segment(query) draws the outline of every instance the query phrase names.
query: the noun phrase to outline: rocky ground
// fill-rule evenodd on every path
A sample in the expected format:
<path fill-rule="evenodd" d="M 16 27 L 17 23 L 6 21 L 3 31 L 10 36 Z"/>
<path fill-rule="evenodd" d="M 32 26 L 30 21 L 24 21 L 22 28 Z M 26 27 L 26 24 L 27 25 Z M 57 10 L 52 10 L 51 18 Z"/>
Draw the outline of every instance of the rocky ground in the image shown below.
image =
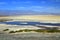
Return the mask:
<path fill-rule="evenodd" d="M 60 33 L 25 33 L 13 34 L 7 33 L 9 34 L 1 32 L 0 33 L 0 40 L 60 40 Z"/>

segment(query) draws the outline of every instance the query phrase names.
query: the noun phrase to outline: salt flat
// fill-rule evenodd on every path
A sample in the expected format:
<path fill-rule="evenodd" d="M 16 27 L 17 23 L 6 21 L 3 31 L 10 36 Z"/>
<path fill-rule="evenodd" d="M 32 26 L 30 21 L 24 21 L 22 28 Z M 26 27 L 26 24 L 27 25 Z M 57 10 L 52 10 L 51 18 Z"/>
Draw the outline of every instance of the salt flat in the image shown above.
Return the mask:
<path fill-rule="evenodd" d="M 20 16 L 12 16 L 0 17 L 1 20 L 1 18 L 4 19 L 2 18 L 11 19 L 17 20 L 28 21 L 45 21 L 50 22 L 48 21 L 56 22 L 60 22 L 60 16 L 52 15 L 22 15 Z"/>
<path fill-rule="evenodd" d="M 22 32 L 24 33 L 11 34 L 9 32 L 8 34 L 4 32 L 5 33 L 2 33 L 4 29 L 8 29 L 7 28 L 11 31 L 12 30 L 18 30 L 22 28 L 22 29 L 27 28 L 31 28 L 38 29 L 38 27 L 32 26 L 22 26 L 24 27 L 17 25 L 12 25 L 4 24 L 0 24 L 0 32 L 1 30 L 0 35 L 0 40 L 60 40 L 60 33 L 54 33 L 50 34 L 46 33 L 47 34 L 43 33 L 33 33 L 35 32 L 31 33 L 33 32 L 27 33 Z M 21 16 L 12 16 L 0 17 L 0 19 L 14 19 L 11 21 L 33 21 L 46 22 L 59 23 L 60 23 L 60 16 L 56 16 L 50 15 L 52 16 L 46 15 L 23 15 Z M 8 21 L 7 20 L 7 22 L 8 22 Z"/>
<path fill-rule="evenodd" d="M 9 29 L 9 31 L 14 31 L 24 29 L 42 29 L 40 28 L 35 26 L 27 25 L 12 25 L 4 24 L 0 24 L 0 31 L 3 31 L 5 29 Z"/>
<path fill-rule="evenodd" d="M 60 16 L 57 16 L 57 15 L 17 15 L 17 16 L 4 16 L 4 17 L 0 17 L 0 19 L 13 19 L 12 21 L 38 21 L 38 22 L 45 22 L 45 23 L 48 23 L 49 22 L 50 23 L 51 22 L 51 23 L 60 23 Z M 18 28 L 19 29 L 19 26 L 15 25 L 14 26 L 13 25 L 2 24 L 2 25 L 0 25 L 0 29 L 1 29 L 1 27 L 4 28 L 5 25 L 5 29 L 6 27 L 11 29 L 12 28 L 12 29 L 17 29 Z M 32 28 L 32 26 L 28 26 Z M 28 28 L 27 26 L 26 28 Z M 2 26 L 3 25 L 3 27 Z M 25 28 L 25 26 L 24 27 Z M 8 26 L 9 26 L 9 27 Z M 13 26 L 13 27 L 12 26 Z M 21 27 L 21 26 L 20 26 Z"/>

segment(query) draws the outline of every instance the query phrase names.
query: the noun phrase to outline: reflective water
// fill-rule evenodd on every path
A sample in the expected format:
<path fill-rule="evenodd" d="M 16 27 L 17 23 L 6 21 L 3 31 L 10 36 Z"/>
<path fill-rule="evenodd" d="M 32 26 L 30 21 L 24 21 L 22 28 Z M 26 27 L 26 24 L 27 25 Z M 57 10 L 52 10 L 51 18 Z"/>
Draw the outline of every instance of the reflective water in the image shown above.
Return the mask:
<path fill-rule="evenodd" d="M 0 22 L 0 25 L 2 23 L 6 24 L 17 25 L 37 25 L 35 24 L 42 25 L 47 25 L 56 26 L 60 26 L 60 23 L 48 23 L 36 22 L 29 22 L 17 21 L 13 21 L 11 22 Z"/>

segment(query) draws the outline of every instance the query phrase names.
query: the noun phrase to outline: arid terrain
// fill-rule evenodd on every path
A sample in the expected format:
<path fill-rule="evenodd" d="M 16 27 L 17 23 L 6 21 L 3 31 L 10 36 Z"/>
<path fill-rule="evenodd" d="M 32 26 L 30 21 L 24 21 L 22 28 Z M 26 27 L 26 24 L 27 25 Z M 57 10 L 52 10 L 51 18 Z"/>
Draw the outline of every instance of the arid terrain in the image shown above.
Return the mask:
<path fill-rule="evenodd" d="M 53 34 L 49 33 L 50 34 L 46 33 L 26 33 L 14 34 L 8 34 L 0 32 L 0 40 L 60 40 L 60 33 L 51 33 Z"/>
<path fill-rule="evenodd" d="M 0 17 L 0 19 L 7 18 L 5 19 L 10 19 L 19 20 L 26 21 L 24 20 L 29 21 L 48 21 L 46 22 L 50 21 L 55 22 L 60 22 L 60 16 L 56 15 L 21 15 L 19 16 L 5 16 L 7 17 L 3 16 L 5 17 Z"/>
<path fill-rule="evenodd" d="M 31 25 L 27 26 L 23 26 L 23 28 L 21 25 L 17 25 L 5 24 L 0 24 L 0 40 L 60 40 L 60 33 L 41 33 L 31 32 L 23 33 L 25 32 L 19 33 L 21 32 L 14 34 L 16 33 L 12 33 L 12 34 L 2 31 L 5 29 L 9 29 L 10 31 L 13 30 L 17 30 L 26 28 L 29 29 L 29 28 L 32 29 L 40 29 L 38 27 L 34 26 L 29 26 Z M 5 21 L 3 19 L 5 19 L 6 22 L 19 21 L 30 21 L 31 23 L 31 21 L 35 22 L 39 22 L 50 23 L 60 23 L 60 16 L 52 15 L 23 15 L 19 16 L 8 16 L 0 17 L 1 22 L 3 20 L 3 22 Z M 9 20 L 6 20 L 7 19 Z"/>

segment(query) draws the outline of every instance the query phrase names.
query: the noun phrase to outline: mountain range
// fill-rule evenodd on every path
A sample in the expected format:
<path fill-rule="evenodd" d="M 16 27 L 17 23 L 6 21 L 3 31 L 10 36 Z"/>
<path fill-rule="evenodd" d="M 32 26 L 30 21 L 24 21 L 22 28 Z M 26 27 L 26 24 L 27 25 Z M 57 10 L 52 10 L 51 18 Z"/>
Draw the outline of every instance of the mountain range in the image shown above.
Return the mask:
<path fill-rule="evenodd" d="M 5 16 L 12 15 L 60 15 L 60 13 L 53 13 L 43 12 L 39 12 L 28 10 L 29 11 L 19 10 L 0 10 L 0 16 L 3 15 L 7 15 Z"/>

